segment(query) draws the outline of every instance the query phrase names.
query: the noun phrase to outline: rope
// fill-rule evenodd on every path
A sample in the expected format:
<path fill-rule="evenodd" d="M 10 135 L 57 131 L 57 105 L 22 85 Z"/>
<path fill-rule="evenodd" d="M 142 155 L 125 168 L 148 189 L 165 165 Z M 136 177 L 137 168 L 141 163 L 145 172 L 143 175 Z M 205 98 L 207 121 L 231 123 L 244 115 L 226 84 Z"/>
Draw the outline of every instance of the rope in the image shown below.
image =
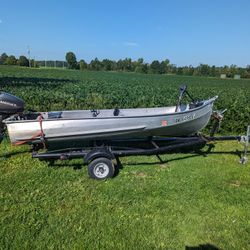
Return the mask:
<path fill-rule="evenodd" d="M 26 144 L 28 142 L 32 141 L 38 137 L 40 137 L 40 139 L 42 143 L 44 148 L 46 148 L 45 140 L 45 136 L 42 125 L 43 117 L 42 115 L 39 115 L 38 120 L 40 127 L 40 131 L 33 135 L 31 138 L 24 140 L 16 142 L 15 145 L 19 145 Z"/>

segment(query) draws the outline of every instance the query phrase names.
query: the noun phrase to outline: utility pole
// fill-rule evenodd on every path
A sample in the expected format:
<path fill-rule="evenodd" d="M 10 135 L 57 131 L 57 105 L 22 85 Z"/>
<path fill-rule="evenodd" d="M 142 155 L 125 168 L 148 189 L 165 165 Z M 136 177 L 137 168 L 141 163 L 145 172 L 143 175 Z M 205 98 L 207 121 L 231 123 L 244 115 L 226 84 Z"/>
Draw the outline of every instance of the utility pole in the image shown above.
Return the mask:
<path fill-rule="evenodd" d="M 29 67 L 31 67 L 30 53 L 30 46 L 28 44 L 28 57 L 29 63 Z"/>

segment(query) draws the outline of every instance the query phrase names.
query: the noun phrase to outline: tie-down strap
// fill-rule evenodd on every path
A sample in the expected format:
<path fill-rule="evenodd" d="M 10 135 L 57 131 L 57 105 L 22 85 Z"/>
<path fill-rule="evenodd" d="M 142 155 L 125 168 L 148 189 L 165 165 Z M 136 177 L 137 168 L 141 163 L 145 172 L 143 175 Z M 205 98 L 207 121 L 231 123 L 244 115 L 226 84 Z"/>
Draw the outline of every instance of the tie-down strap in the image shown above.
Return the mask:
<path fill-rule="evenodd" d="M 39 127 L 40 125 L 40 131 L 34 134 L 31 138 L 24 140 L 19 141 L 15 143 L 15 145 L 19 145 L 26 144 L 26 143 L 34 140 L 38 138 L 36 137 L 40 137 L 41 143 L 42 143 L 44 148 L 46 148 L 45 139 L 45 135 L 43 129 L 42 123 L 43 119 L 43 116 L 40 114 L 38 117 Z"/>

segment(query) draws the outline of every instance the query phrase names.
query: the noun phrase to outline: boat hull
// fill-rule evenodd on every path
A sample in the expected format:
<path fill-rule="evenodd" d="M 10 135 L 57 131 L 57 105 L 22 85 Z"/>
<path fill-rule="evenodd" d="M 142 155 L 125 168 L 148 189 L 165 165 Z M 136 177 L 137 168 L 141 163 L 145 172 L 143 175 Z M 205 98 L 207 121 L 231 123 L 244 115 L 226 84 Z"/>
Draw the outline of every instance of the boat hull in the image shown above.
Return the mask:
<path fill-rule="evenodd" d="M 200 107 L 181 112 L 152 115 L 119 116 L 109 117 L 97 117 L 73 119 L 44 119 L 41 123 L 37 120 L 11 121 L 7 121 L 6 123 L 10 139 L 13 144 L 20 143 L 18 142 L 36 143 L 40 141 L 38 134 L 42 130 L 45 136 L 46 142 L 74 141 L 85 140 L 85 141 L 104 140 L 139 137 L 152 136 L 186 136 L 194 134 L 206 126 L 211 116 L 214 99 L 211 99 L 207 101 Z"/>

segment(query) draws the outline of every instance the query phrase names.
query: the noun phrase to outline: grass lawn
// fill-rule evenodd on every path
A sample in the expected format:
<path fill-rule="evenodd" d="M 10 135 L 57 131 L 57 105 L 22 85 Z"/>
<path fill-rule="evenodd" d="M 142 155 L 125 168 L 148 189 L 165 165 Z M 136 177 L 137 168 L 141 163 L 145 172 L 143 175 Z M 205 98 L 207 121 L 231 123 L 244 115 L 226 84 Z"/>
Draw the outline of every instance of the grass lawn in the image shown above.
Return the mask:
<path fill-rule="evenodd" d="M 88 178 L 87 167 L 82 165 L 82 159 L 68 162 L 56 162 L 55 166 L 50 166 L 46 163 L 31 158 L 28 146 L 13 147 L 5 140 L 0 147 L 0 249 L 154 249 L 204 249 L 245 249 L 250 250 L 250 164 L 240 165 L 238 151 L 244 148 L 236 142 L 217 142 L 211 153 L 206 156 L 190 154 L 175 154 L 161 156 L 166 163 L 160 164 L 156 157 L 129 157 L 121 159 L 123 167 L 115 178 L 104 181 L 98 181 Z M 250 80 L 226 80 L 213 78 L 159 75 L 147 75 L 127 73 L 97 72 L 66 70 L 34 69 L 0 66 L 0 90 L 12 93 L 24 99 L 26 103 L 26 109 L 49 110 L 126 107 L 151 107 L 172 105 L 176 101 L 178 88 L 181 83 L 187 83 L 192 94 L 200 98 L 206 98 L 219 94 L 215 109 L 228 108 L 222 126 L 222 133 L 227 134 L 245 133 L 245 129 L 249 122 L 250 107 L 249 102 Z"/>
<path fill-rule="evenodd" d="M 202 245 L 210 244 L 220 249 L 250 249 L 250 165 L 239 165 L 239 157 L 236 150 L 242 150 L 242 146 L 235 142 L 217 142 L 212 152 L 207 157 L 188 154 L 163 155 L 164 164 L 160 164 L 156 157 L 129 157 L 120 159 L 124 167 L 115 178 L 104 181 L 95 181 L 88 177 L 86 167 L 81 165 L 81 160 L 59 163 L 52 167 L 46 163 L 31 158 L 28 146 L 12 147 L 5 140 L 1 146 L 0 163 L 0 249 L 7 249 L 55 249 L 184 249 L 190 247 L 197 247 L 196 249 L 212 249 L 210 248 L 198 248 Z"/>

